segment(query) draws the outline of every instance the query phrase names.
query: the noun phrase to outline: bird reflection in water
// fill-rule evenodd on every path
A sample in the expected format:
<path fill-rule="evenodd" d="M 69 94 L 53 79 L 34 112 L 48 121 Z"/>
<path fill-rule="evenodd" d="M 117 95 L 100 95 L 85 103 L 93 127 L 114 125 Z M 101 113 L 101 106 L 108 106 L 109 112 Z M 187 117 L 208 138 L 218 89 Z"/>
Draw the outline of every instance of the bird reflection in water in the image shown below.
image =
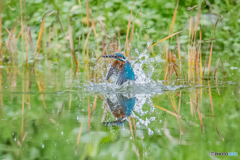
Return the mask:
<path fill-rule="evenodd" d="M 131 114 L 135 105 L 136 97 L 130 98 L 128 98 L 124 96 L 121 94 L 117 94 L 117 102 L 113 103 L 108 97 L 106 100 L 110 110 L 114 117 L 118 118 L 117 119 L 116 121 L 107 122 L 103 122 L 104 125 L 112 125 L 116 126 L 123 125 L 126 120 Z"/>

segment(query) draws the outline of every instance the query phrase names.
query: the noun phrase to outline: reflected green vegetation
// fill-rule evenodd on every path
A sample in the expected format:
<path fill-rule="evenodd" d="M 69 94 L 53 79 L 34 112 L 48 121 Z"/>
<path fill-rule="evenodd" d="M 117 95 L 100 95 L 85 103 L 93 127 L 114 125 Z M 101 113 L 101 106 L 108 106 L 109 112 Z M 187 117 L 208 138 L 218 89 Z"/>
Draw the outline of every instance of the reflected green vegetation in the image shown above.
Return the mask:
<path fill-rule="evenodd" d="M 1 115 L 0 132 L 0 159 L 8 160 L 23 159 L 134 159 L 239 159 L 239 156 L 224 157 L 220 156 L 211 157 L 210 152 L 236 152 L 240 155 L 239 146 L 239 124 L 240 110 L 239 99 L 240 95 L 239 84 L 240 20 L 240 5 L 237 0 L 213 1 L 196 1 L 192 0 L 180 1 L 172 0 L 150 1 L 144 0 L 128 1 L 114 0 L 110 1 L 88 0 L 56 0 L 42 1 L 19 0 L 5 1 L 0 0 L 0 97 Z M 106 75 L 112 60 L 99 58 L 102 55 L 108 55 L 121 51 L 130 62 L 136 75 L 136 82 L 125 83 L 121 86 L 117 85 L 114 77 L 107 81 Z"/>

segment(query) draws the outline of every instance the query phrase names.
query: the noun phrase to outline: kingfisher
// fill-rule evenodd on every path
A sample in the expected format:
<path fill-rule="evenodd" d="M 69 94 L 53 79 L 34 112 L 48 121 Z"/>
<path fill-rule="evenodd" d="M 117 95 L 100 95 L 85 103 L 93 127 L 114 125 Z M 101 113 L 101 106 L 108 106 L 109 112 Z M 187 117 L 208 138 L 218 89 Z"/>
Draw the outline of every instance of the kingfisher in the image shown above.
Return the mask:
<path fill-rule="evenodd" d="M 115 60 L 111 65 L 111 67 L 108 72 L 107 75 L 106 79 L 108 80 L 113 74 L 118 75 L 118 78 L 116 84 L 121 85 L 128 80 L 136 81 L 136 77 L 130 63 L 124 56 L 124 55 L 118 52 L 117 52 L 112 55 L 104 55 L 101 57 L 108 58 L 114 58 Z"/>
<path fill-rule="evenodd" d="M 117 119 L 116 121 L 108 122 L 103 122 L 104 125 L 111 125 L 118 126 L 122 125 L 131 114 L 135 105 L 136 97 L 130 98 L 128 98 L 122 95 L 123 94 L 118 94 L 117 97 L 117 101 L 118 102 L 114 103 L 108 98 L 106 100 L 110 110 L 114 117 L 118 118 Z"/>

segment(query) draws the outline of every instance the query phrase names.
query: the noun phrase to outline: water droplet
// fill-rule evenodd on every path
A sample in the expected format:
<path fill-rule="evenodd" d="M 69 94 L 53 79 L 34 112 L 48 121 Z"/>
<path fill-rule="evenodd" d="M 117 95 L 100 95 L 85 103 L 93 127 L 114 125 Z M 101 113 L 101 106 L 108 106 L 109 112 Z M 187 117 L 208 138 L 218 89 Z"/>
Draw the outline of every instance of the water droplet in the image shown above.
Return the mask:
<path fill-rule="evenodd" d="M 154 132 L 149 128 L 148 129 L 148 133 L 149 135 L 153 135 Z"/>
<path fill-rule="evenodd" d="M 153 42 L 149 41 L 148 40 L 147 44 L 148 49 L 152 43 Z"/>
<path fill-rule="evenodd" d="M 150 121 L 154 121 L 156 118 L 157 117 L 152 117 L 151 116 Z"/>
<path fill-rule="evenodd" d="M 139 50 L 137 49 L 135 49 L 135 51 L 139 56 Z"/>

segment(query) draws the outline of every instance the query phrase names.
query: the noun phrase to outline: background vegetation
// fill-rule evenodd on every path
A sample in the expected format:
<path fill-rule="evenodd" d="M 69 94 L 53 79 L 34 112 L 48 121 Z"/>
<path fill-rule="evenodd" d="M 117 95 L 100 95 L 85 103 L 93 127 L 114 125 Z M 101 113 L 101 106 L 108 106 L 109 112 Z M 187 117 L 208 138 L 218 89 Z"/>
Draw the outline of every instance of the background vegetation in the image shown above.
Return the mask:
<path fill-rule="evenodd" d="M 132 41 L 131 54 L 135 54 L 135 48 L 142 52 L 148 41 L 155 42 L 177 31 L 183 31 L 179 36 L 179 41 L 185 48 L 181 48 L 183 56 L 187 54 L 187 45 L 189 41 L 188 34 L 188 30 L 183 30 L 189 27 L 189 22 L 191 15 L 196 22 L 200 5 L 200 1 L 188 0 L 179 2 L 173 26 L 171 25 L 177 1 L 173 0 L 165 1 L 147 1 L 143 0 L 135 1 L 121 1 L 117 0 L 109 1 L 88 1 L 89 10 L 87 10 L 87 1 L 83 0 L 57 1 L 52 0 L 46 1 L 39 0 L 33 1 L 21 0 L 23 1 L 13 0 L 11 1 L 1 1 L 2 11 L 1 15 L 2 19 L 1 24 L 1 41 L 3 48 L 7 40 L 9 33 L 5 30 L 8 29 L 18 40 L 16 43 L 17 48 L 16 50 L 18 57 L 24 59 L 20 61 L 25 63 L 26 49 L 25 44 L 22 44 L 26 37 L 24 35 L 21 42 L 21 28 L 25 34 L 30 26 L 32 41 L 32 50 L 29 49 L 29 64 L 33 63 L 34 55 L 37 49 L 39 53 L 39 60 L 48 54 L 50 58 L 57 60 L 58 58 L 62 59 L 66 62 L 71 62 L 69 59 L 71 52 L 69 43 L 69 39 L 73 39 L 73 48 L 76 54 L 80 55 L 80 61 L 86 59 L 85 55 L 89 54 L 90 58 L 94 58 L 102 54 L 104 45 L 102 45 L 103 42 L 109 45 L 113 37 L 115 37 L 116 43 L 120 37 L 121 51 L 124 51 L 126 39 L 127 31 L 129 31 L 128 39 L 130 39 L 131 29 L 134 32 Z M 228 0 L 202 1 L 200 24 L 202 25 L 202 40 L 211 39 L 215 23 L 218 17 L 219 21 L 216 30 L 213 53 L 225 59 L 229 59 L 238 54 L 240 50 L 239 31 L 239 10 L 240 4 L 235 0 L 230 1 Z M 203 47 L 202 52 L 204 55 L 209 54 L 210 46 L 207 42 Z M 177 43 L 175 38 L 167 42 L 168 46 L 173 50 Z M 2 48 L 4 56 L 8 57 L 7 51 Z M 163 53 L 163 48 L 159 51 L 154 47 L 155 52 L 159 53 Z M 131 21 L 130 28 L 128 29 L 129 16 L 131 15 Z M 105 34 L 100 22 L 101 20 L 106 31 Z M 44 15 L 45 15 L 43 29 L 41 27 Z M 69 26 L 71 27 L 71 36 L 68 30 Z M 113 52 L 109 47 L 106 52 Z M 106 34 L 108 35 L 107 41 L 104 39 Z M 88 32 L 90 32 L 89 38 L 86 37 Z M 198 33 L 196 39 L 199 40 L 199 35 Z M 65 63 L 66 66 L 71 63 Z M 200 29 L 198 24 L 198 31 Z"/>

